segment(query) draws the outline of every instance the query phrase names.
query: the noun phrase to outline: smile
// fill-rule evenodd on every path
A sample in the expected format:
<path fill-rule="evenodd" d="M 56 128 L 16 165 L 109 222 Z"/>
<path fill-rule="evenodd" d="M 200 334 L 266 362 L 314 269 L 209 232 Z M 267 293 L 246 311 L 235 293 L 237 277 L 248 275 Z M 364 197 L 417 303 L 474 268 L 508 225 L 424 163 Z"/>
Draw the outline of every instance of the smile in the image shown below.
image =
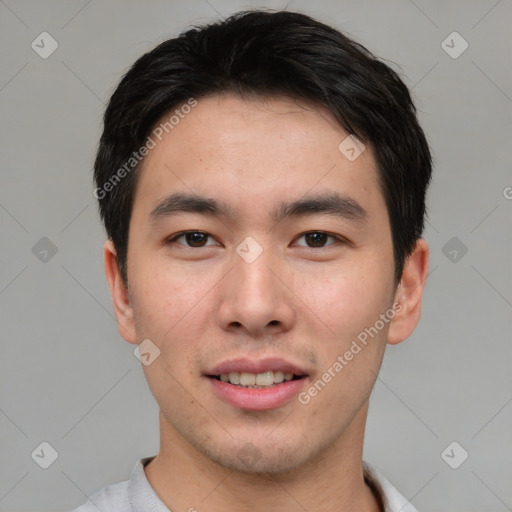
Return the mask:
<path fill-rule="evenodd" d="M 258 389 L 265 389 L 281 383 L 301 378 L 301 377 L 290 372 L 274 371 L 269 370 L 261 373 L 237 372 L 223 373 L 218 376 L 211 376 L 214 378 L 221 381 L 241 388 Z"/>

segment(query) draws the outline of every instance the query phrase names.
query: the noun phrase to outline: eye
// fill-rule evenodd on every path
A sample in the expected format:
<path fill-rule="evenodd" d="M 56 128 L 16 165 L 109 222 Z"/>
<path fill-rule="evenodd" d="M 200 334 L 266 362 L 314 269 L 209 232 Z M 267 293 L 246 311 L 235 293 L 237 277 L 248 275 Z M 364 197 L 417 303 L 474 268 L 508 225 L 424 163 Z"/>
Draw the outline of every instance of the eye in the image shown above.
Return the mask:
<path fill-rule="evenodd" d="M 199 231 L 188 231 L 186 232 L 178 233 L 167 240 L 166 244 L 175 243 L 191 248 L 200 248 L 214 245 L 218 245 L 208 233 Z M 328 246 L 333 245 L 337 242 L 344 242 L 341 238 L 323 231 L 311 231 L 303 234 L 296 239 L 297 241 L 304 237 L 305 244 L 298 243 L 297 245 L 312 248 L 322 248 Z M 208 239 L 212 239 L 212 243 L 207 243 Z M 334 241 L 330 243 L 326 243 L 330 239 Z M 184 243 L 180 242 L 179 239 L 184 239 Z"/>
<path fill-rule="evenodd" d="M 322 231 L 313 231 L 302 234 L 297 240 L 303 237 L 306 241 L 307 247 L 314 248 L 319 248 L 331 245 L 334 243 L 326 244 L 327 239 L 331 238 L 335 240 L 334 244 L 337 241 L 342 242 L 341 238 Z M 296 244 L 299 245 L 304 245 L 302 244 Z"/>
<path fill-rule="evenodd" d="M 188 231 L 186 232 L 179 233 L 167 240 L 167 243 L 175 242 L 181 245 L 185 245 L 191 248 L 199 248 L 211 245 L 215 245 L 215 243 L 211 244 L 206 243 L 207 239 L 212 237 L 210 235 L 204 232 L 196 231 Z M 177 241 L 182 238 L 184 238 L 185 244 Z"/>

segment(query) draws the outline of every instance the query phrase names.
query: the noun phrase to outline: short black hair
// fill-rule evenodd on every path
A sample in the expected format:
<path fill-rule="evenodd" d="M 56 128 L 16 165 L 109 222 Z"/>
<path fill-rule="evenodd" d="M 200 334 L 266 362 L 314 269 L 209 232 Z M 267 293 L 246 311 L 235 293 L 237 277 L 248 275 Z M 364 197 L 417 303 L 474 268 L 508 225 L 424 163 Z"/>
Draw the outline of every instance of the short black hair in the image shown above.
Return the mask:
<path fill-rule="evenodd" d="M 405 262 L 423 232 L 426 194 L 432 171 L 432 159 L 425 135 L 417 120 L 417 112 L 408 89 L 396 72 L 362 45 L 337 30 L 302 13 L 286 11 L 249 10 L 237 13 L 224 20 L 188 29 L 175 38 L 167 40 L 139 58 L 123 77 L 110 99 L 104 115 L 104 127 L 94 164 L 95 196 L 99 201 L 100 214 L 109 237 L 115 245 L 122 279 L 127 283 L 127 256 L 129 225 L 139 166 L 157 121 L 181 105 L 193 105 L 193 101 L 216 94 L 235 93 L 241 96 L 273 97 L 282 96 L 327 108 L 345 130 L 373 148 L 381 187 L 390 220 L 395 262 L 395 281 L 399 283 Z"/>

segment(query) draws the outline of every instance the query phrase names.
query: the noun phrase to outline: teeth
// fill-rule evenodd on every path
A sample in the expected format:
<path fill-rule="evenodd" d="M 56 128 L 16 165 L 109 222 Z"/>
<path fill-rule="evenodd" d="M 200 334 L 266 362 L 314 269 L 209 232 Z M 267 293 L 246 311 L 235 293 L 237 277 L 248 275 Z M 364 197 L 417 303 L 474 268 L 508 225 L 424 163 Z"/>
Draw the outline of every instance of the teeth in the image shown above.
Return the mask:
<path fill-rule="evenodd" d="M 249 373 L 243 372 L 240 375 L 239 384 L 243 386 L 251 386 L 256 384 L 256 376 L 257 375 Z"/>
<path fill-rule="evenodd" d="M 269 387 L 275 384 L 279 384 L 285 381 L 289 381 L 293 379 L 293 373 L 285 373 L 281 371 L 268 371 L 257 374 L 246 372 L 232 372 L 228 374 L 226 373 L 220 375 L 220 381 L 243 387 L 249 387 L 253 388 L 264 387 Z"/>
<path fill-rule="evenodd" d="M 235 372 L 231 372 L 233 373 L 229 373 L 229 382 L 236 385 L 240 384 L 240 374 Z"/>
<path fill-rule="evenodd" d="M 273 384 L 274 382 L 274 374 L 272 371 L 268 371 L 263 373 L 257 374 L 255 380 L 255 384 L 259 386 L 269 386 Z"/>
<path fill-rule="evenodd" d="M 274 377 L 273 379 L 274 383 L 282 383 L 284 380 L 284 372 L 280 371 L 275 371 L 277 372 L 273 372 Z"/>

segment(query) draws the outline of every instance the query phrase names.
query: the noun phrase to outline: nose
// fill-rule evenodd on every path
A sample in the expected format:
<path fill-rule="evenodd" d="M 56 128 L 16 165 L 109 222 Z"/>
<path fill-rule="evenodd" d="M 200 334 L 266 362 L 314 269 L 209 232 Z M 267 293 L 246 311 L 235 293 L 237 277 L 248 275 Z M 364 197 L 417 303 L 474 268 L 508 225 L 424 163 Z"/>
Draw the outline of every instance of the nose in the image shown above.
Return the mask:
<path fill-rule="evenodd" d="M 269 250 L 265 250 L 255 261 L 249 262 L 236 255 L 234 263 L 234 267 L 220 283 L 219 294 L 218 319 L 221 326 L 224 330 L 241 333 L 257 337 L 289 331 L 292 327 L 296 316 L 296 309 L 294 305 L 294 295 L 286 284 L 286 272 Z"/>

